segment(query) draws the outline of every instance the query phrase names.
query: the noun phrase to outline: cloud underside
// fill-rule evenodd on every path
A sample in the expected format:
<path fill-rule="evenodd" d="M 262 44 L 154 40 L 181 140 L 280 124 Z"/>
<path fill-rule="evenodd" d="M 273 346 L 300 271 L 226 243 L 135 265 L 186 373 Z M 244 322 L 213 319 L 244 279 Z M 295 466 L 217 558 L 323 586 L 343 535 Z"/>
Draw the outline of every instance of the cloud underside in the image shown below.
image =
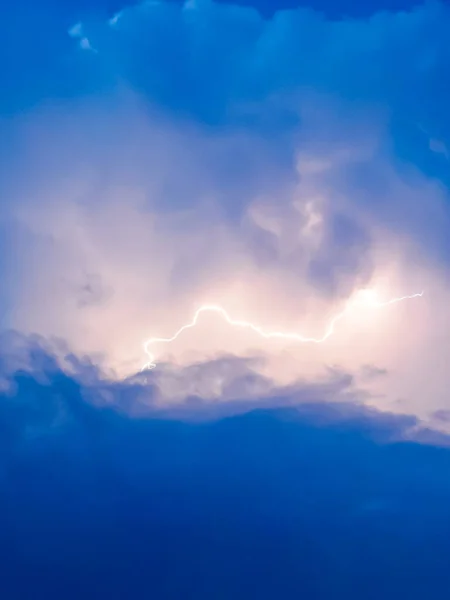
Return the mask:
<path fill-rule="evenodd" d="M 0 400 L 0 481 L 0 550 L 4 572 L 0 587 L 6 598 L 23 600 L 36 597 L 36 590 L 47 598 L 97 598 L 99 593 L 112 598 L 147 596 L 178 599 L 189 594 L 202 598 L 293 597 L 301 593 L 320 599 L 344 593 L 347 599 L 380 594 L 395 599 L 399 588 L 411 598 L 436 598 L 448 584 L 448 570 L 441 556 L 448 555 L 449 451 L 422 443 L 445 444 L 449 441 L 421 428 L 415 417 L 396 416 L 356 407 L 354 402 L 327 402 L 327 396 L 341 397 L 352 378 L 333 375 L 326 384 L 281 391 L 291 402 L 291 409 L 261 410 L 218 419 L 207 399 L 189 412 L 191 422 L 181 422 L 178 414 L 152 406 L 156 385 L 140 381 L 112 382 L 103 380 L 94 367 L 71 358 L 71 374 L 62 370 L 48 351 L 36 342 L 22 340 L 22 370 L 8 370 L 2 359 L 2 390 Z M 148 413 L 137 419 L 123 413 L 132 405 L 141 410 L 146 396 Z M 315 402 L 297 403 L 304 393 Z"/>

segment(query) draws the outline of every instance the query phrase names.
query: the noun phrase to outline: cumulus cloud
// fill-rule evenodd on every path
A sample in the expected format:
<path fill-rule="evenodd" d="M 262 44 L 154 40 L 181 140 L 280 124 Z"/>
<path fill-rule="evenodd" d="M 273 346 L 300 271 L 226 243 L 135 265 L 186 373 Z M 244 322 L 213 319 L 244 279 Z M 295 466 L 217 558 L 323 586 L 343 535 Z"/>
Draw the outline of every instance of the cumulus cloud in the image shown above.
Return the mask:
<path fill-rule="evenodd" d="M 448 194 L 441 157 L 431 150 L 422 127 L 447 144 L 446 92 L 440 83 L 449 63 L 446 36 L 450 15 L 445 4 L 435 3 L 403 13 L 380 13 L 367 20 L 330 20 L 309 9 L 281 11 L 266 19 L 253 9 L 207 2 L 178 4 L 147 2 L 123 9 L 113 20 L 86 19 L 70 29 L 72 67 L 78 79 L 84 72 L 83 92 L 68 99 L 54 98 L 6 123 L 8 138 L 15 140 L 5 160 L 5 187 L 9 200 L 1 209 L 2 227 L 14 233 L 8 247 L 5 326 L 64 340 L 75 353 L 88 354 L 96 364 L 123 377 L 135 373 L 146 360 L 142 344 L 149 336 L 171 336 L 203 302 L 221 303 L 235 318 L 250 320 L 268 330 L 296 331 L 318 338 L 351 296 L 363 287 L 376 287 L 382 300 L 426 290 L 423 300 L 372 312 L 356 311 L 341 323 L 329 343 L 320 347 L 264 341 L 248 332 L 236 331 L 212 315 L 202 317 L 197 329 L 184 334 L 174 345 L 155 347 L 157 359 L 182 371 L 165 386 L 176 396 L 202 362 L 223 366 L 222 354 L 242 357 L 242 370 L 257 356 L 248 394 L 263 394 L 266 385 L 289 386 L 301 379 L 321 382 L 332 365 L 363 379 L 369 403 L 391 410 L 428 414 L 446 407 L 447 304 L 449 291 L 445 283 L 449 254 Z M 226 395 L 220 374 L 208 368 L 204 385 Z M 79 40 L 87 39 L 97 53 L 84 53 Z"/>

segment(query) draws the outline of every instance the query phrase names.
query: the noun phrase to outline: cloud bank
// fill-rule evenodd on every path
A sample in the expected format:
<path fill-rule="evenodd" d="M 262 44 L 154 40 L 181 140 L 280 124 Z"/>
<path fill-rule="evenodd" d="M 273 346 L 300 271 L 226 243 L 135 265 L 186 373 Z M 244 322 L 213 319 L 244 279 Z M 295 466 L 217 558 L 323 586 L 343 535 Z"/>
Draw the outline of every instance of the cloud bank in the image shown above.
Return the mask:
<path fill-rule="evenodd" d="M 155 387 L 136 382 L 104 382 L 95 369 L 72 358 L 72 374 L 63 371 L 44 347 L 16 339 L 15 348 L 24 361 L 22 369 L 7 370 L 2 353 L 1 377 L 10 384 L 0 392 L 0 553 L 2 560 L 1 594 L 8 599 L 106 597 L 205 598 L 293 598 L 305 593 L 312 598 L 344 597 L 397 598 L 400 590 L 411 598 L 439 598 L 448 586 L 449 514 L 449 450 L 420 444 L 420 439 L 448 445 L 448 438 L 439 439 L 421 428 L 416 417 L 390 415 L 356 407 L 354 402 L 326 403 L 327 396 L 338 398 L 349 385 L 348 378 L 337 378 L 319 388 L 306 390 L 311 403 L 289 409 L 254 411 L 226 418 L 184 422 L 148 403 L 148 412 L 139 419 L 128 416 L 127 401 L 142 409 L 140 394 L 145 388 L 148 400 L 155 396 Z M 121 412 L 111 407 L 110 397 L 115 397 Z M 189 415 L 203 412 L 198 403 Z"/>
<path fill-rule="evenodd" d="M 171 346 L 156 348 L 158 361 L 188 367 L 228 355 L 257 360 L 258 376 L 283 386 L 324 378 L 330 366 L 358 376 L 370 365 L 386 376 L 365 379 L 367 402 L 392 411 L 411 412 L 425 418 L 448 407 L 445 357 L 448 347 L 448 158 L 445 150 L 449 141 L 448 91 L 444 84 L 449 65 L 447 36 L 450 14 L 444 3 L 432 3 L 404 12 L 381 12 L 367 19 L 331 20 L 310 9 L 286 10 L 264 18 L 254 9 L 204 1 L 180 4 L 147 2 L 123 9 L 109 20 L 89 16 L 67 28 L 66 70 L 53 95 L 46 93 L 29 111 L 5 120 L 5 140 L 11 141 L 1 174 L 7 200 L 1 208 L 1 226 L 4 231 L 4 327 L 63 340 L 75 353 L 88 355 L 110 375 L 130 376 L 146 361 L 142 345 L 149 336 L 171 336 L 203 302 L 220 303 L 234 316 L 272 330 L 294 330 L 310 336 L 321 336 L 330 320 L 360 288 L 376 288 L 382 300 L 426 290 L 422 301 L 380 311 L 357 311 L 342 322 L 328 344 L 318 347 L 264 341 L 246 332 L 238 332 L 210 316 Z M 79 89 L 62 94 L 68 80 Z M 178 390 L 177 377 L 166 389 Z"/>

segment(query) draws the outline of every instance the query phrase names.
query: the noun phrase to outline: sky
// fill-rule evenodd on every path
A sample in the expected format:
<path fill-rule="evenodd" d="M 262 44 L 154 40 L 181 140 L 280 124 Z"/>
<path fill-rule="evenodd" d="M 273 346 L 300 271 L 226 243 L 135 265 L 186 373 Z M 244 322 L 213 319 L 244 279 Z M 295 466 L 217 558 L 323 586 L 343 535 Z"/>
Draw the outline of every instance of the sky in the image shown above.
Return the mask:
<path fill-rule="evenodd" d="M 450 7 L 445 2 L 322 0 L 213 2 L 209 0 L 126 2 L 115 0 L 45 1 L 4 6 L 0 39 L 2 90 L 0 97 L 0 432 L 0 552 L 6 576 L 1 578 L 5 598 L 203 598 L 398 598 L 440 598 L 448 586 L 448 485 L 450 417 L 447 358 L 450 348 L 450 184 L 449 49 Z"/>

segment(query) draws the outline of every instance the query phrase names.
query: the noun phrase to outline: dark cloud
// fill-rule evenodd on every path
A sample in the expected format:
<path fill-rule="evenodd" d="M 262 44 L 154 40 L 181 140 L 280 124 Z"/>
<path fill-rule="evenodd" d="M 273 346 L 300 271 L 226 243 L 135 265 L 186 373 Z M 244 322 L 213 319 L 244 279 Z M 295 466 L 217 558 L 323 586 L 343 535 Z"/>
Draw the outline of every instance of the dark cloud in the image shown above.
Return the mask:
<path fill-rule="evenodd" d="M 431 119 L 437 125 L 439 116 L 449 124 L 441 110 L 437 116 L 429 109 L 443 109 L 443 100 L 436 92 L 446 93 L 440 82 L 449 59 L 446 47 L 446 34 L 449 15 L 447 5 L 438 2 L 416 7 L 407 12 L 379 12 L 366 20 L 329 20 L 322 13 L 306 8 L 278 12 L 270 19 L 263 19 L 255 9 L 208 2 L 177 4 L 163 2 L 141 4 L 124 10 L 114 27 L 86 25 L 83 31 L 98 51 L 101 65 L 112 68 L 134 86 L 167 107 L 172 106 L 182 111 L 191 111 L 213 120 L 236 116 L 236 109 L 255 106 L 253 117 L 275 115 L 285 118 L 296 113 L 295 103 L 286 103 L 286 97 L 302 88 L 336 94 L 353 102 L 357 111 L 361 101 L 388 103 L 395 115 L 404 121 L 423 117 L 422 127 L 427 127 Z M 272 99 L 264 105 L 255 103 Z M 413 88 L 418 94 L 410 96 Z"/>
<path fill-rule="evenodd" d="M 370 235 L 351 218 L 337 214 L 330 222 L 329 230 L 322 243 L 322 247 L 308 266 L 308 275 L 314 286 L 333 296 L 340 292 L 345 296 L 349 295 L 349 290 L 354 289 L 356 283 L 363 287 L 369 281 L 372 270 L 370 255 Z M 333 257 L 330 261 L 330 248 L 333 248 Z"/>
<path fill-rule="evenodd" d="M 361 369 L 361 376 L 365 379 L 373 379 L 386 376 L 388 373 L 387 369 L 379 367 L 375 365 L 364 365 Z"/>
<path fill-rule="evenodd" d="M 442 409 L 434 412 L 432 415 L 433 418 L 439 421 L 446 422 L 450 422 L 450 411 L 448 410 Z"/>
<path fill-rule="evenodd" d="M 414 418 L 382 414 L 349 404 L 305 403 L 298 409 L 261 410 L 197 423 L 171 418 L 147 417 L 135 420 L 103 400 L 92 401 L 107 387 L 119 398 L 139 392 L 138 383 L 101 384 L 101 377 L 93 378 L 89 365 L 72 356 L 71 363 L 79 375 L 66 374 L 38 343 L 27 347 L 31 358 L 26 371 L 9 373 L 11 387 L 0 396 L 0 515 L 1 595 L 9 600 L 106 597 L 111 598 L 292 598 L 306 595 L 310 598 L 397 598 L 400 592 L 409 598 L 441 598 L 450 583 L 446 559 L 449 548 L 450 454 L 445 449 L 399 440 L 419 424 Z"/>

